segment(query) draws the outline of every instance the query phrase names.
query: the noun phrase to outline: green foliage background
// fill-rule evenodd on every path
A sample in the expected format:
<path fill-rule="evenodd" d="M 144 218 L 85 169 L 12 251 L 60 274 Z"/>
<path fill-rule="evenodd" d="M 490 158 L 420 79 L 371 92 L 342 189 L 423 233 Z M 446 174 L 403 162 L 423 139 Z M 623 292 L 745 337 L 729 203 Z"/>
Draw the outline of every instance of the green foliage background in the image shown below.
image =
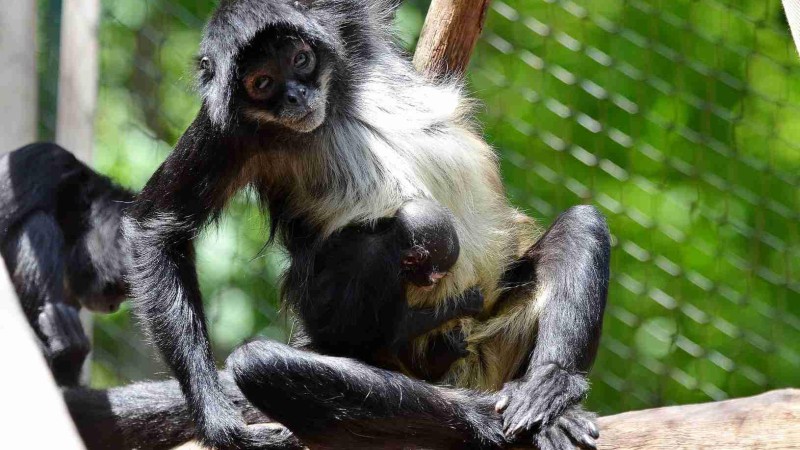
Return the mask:
<path fill-rule="evenodd" d="M 747 395 L 782 386 L 800 385 L 800 228 L 798 222 L 800 199 L 800 65 L 790 40 L 778 0 L 495 0 L 470 70 L 469 88 L 484 104 L 480 114 L 488 140 L 497 148 L 512 201 L 546 224 L 568 205 L 594 203 L 607 215 L 614 237 L 613 276 L 603 342 L 594 372 L 590 407 L 603 413 Z M 192 89 L 192 63 L 204 20 L 213 8 L 212 0 L 104 1 L 100 36 L 102 51 L 95 166 L 127 187 L 140 188 L 193 118 L 200 104 Z M 236 201 L 219 228 L 205 233 L 199 246 L 199 266 L 215 350 L 222 359 L 239 342 L 255 334 L 285 339 L 287 325 L 279 310 L 276 285 L 285 260 L 278 248 L 264 248 L 266 224 L 244 196 Z M 126 307 L 121 313 L 97 319 L 93 384 L 101 387 L 165 374 Z M 58 1 L 43 2 L 43 41 L 50 46 L 43 56 L 43 136 L 51 134 L 54 58 Z M 408 1 L 398 13 L 398 32 L 411 50 L 424 18 L 426 1 Z"/>

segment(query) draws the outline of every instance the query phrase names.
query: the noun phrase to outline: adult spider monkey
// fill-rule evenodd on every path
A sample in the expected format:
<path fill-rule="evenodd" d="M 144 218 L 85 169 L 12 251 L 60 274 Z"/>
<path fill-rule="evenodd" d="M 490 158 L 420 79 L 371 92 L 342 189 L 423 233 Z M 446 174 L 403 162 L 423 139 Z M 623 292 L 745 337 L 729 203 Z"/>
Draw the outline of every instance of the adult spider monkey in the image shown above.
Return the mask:
<path fill-rule="evenodd" d="M 435 307 L 477 285 L 485 298 L 481 316 L 459 319 L 421 337 L 414 346 L 417 359 L 423 362 L 428 340 L 465 336 L 468 354 L 435 380 L 458 386 L 499 392 L 495 406 L 502 417 L 506 440 L 531 439 L 541 446 L 551 444 L 560 417 L 583 398 L 589 388 L 584 375 L 594 361 L 600 334 L 608 281 L 609 234 L 603 217 L 591 207 L 573 207 L 538 239 L 532 222 L 509 205 L 504 193 L 495 156 L 472 124 L 470 105 L 456 82 L 429 82 L 417 74 L 395 46 L 388 30 L 395 1 L 384 0 L 224 0 L 207 26 L 199 60 L 203 106 L 194 122 L 130 208 L 125 227 L 133 252 L 132 288 L 141 317 L 180 383 L 203 442 L 218 448 L 274 448 L 271 443 L 252 435 L 221 388 L 210 351 L 193 258 L 192 237 L 219 215 L 230 197 L 245 186 L 253 186 L 270 214 L 273 235 L 280 236 L 293 262 L 311 253 L 344 227 L 392 216 L 408 201 L 422 198 L 439 203 L 452 212 L 461 252 L 449 275 L 431 290 L 410 286 L 405 294 L 412 308 Z M 352 366 L 317 372 L 344 362 L 263 342 L 250 353 L 253 367 L 278 369 L 271 359 L 283 362 L 280 376 L 238 376 L 246 391 L 268 415 L 281 415 L 294 379 L 316 382 L 305 387 L 326 392 L 348 379 Z M 321 274 L 293 265 L 284 288 L 289 293 Z M 425 413 L 446 422 L 460 411 L 432 405 Z M 390 391 L 400 398 L 413 398 L 418 385 L 410 382 Z M 286 414 L 280 417 L 290 429 L 303 429 L 303 417 Z M 475 442 L 496 442 L 496 436 L 485 436 Z M 361 385 L 349 392 L 366 392 Z"/>
<path fill-rule="evenodd" d="M 27 146 L 0 157 L 0 252 L 7 266 L 14 286 L 29 322 L 35 332 L 56 380 L 61 385 L 76 385 L 90 345 L 79 319 L 78 311 L 82 306 L 93 311 L 106 313 L 116 311 L 128 291 L 125 279 L 128 251 L 120 230 L 123 210 L 133 197 L 132 193 L 117 186 L 82 163 L 66 150 L 54 144 L 41 143 Z"/>

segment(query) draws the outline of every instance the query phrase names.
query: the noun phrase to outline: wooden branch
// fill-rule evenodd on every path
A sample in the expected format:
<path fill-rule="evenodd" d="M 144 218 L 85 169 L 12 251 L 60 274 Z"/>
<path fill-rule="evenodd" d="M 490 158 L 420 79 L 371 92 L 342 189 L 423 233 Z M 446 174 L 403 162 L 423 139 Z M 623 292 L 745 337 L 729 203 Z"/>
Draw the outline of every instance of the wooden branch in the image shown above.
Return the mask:
<path fill-rule="evenodd" d="M 758 449 L 789 449 L 800 445 L 800 389 L 784 389 L 746 398 L 703 404 L 668 407 L 625 413 L 599 419 L 601 434 L 599 449 L 634 449 L 663 450 L 710 448 L 731 450 Z"/>
<path fill-rule="evenodd" d="M 462 76 L 466 69 L 478 38 L 482 32 L 486 13 L 490 0 L 433 0 L 424 24 L 414 58 L 414 64 L 418 71 L 432 78 L 451 75 Z"/>

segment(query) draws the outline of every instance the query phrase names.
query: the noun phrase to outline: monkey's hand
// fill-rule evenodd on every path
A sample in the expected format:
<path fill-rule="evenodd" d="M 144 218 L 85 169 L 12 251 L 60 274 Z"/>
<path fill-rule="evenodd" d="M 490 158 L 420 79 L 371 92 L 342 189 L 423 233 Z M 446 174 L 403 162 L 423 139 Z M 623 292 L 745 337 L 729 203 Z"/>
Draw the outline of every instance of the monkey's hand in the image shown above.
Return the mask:
<path fill-rule="evenodd" d="M 461 307 L 461 311 L 465 317 L 474 317 L 483 312 L 484 306 L 484 298 L 479 288 L 475 287 L 465 292 L 463 305 Z"/>
<path fill-rule="evenodd" d="M 77 308 L 61 303 L 47 303 L 37 317 L 38 326 L 43 336 L 43 348 L 46 358 L 57 383 L 63 386 L 71 386 L 78 385 L 82 366 L 90 350 L 90 342 L 83 329 Z"/>
<path fill-rule="evenodd" d="M 564 414 L 558 418 L 554 424 L 549 427 L 541 429 L 539 433 L 533 435 L 533 444 L 540 450 L 557 450 L 572 449 L 576 446 L 582 449 L 596 450 L 596 441 L 599 437 L 599 432 L 594 422 L 595 414 L 584 411 L 579 405 L 566 410 Z"/>
<path fill-rule="evenodd" d="M 498 401 L 495 409 L 503 415 L 503 425 L 506 436 L 511 439 L 524 432 L 536 432 L 553 427 L 562 415 L 568 408 L 578 405 L 585 397 L 588 392 L 588 383 L 583 375 L 568 372 L 556 364 L 551 363 L 535 367 L 524 380 L 508 382 L 498 394 Z"/>
<path fill-rule="evenodd" d="M 282 426 L 264 425 L 260 424 L 254 425 L 246 425 L 238 410 L 234 409 L 228 410 L 226 414 L 220 413 L 231 405 L 221 405 L 216 414 L 207 415 L 203 421 L 204 425 L 202 432 L 204 436 L 201 440 L 206 447 L 218 450 L 301 450 L 305 448 L 300 442 L 289 430 Z"/>

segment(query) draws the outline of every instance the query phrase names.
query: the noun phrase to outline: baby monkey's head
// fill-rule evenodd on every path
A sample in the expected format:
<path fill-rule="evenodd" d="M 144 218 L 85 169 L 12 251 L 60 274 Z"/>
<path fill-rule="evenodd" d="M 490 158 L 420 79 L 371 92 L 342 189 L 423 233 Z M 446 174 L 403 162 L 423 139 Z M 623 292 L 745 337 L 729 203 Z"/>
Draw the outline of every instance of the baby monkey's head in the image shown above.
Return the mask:
<path fill-rule="evenodd" d="M 433 289 L 448 273 L 456 263 L 460 252 L 460 247 L 457 232 L 454 224 L 455 220 L 450 211 L 435 201 L 424 199 L 417 199 L 406 202 L 396 213 L 397 224 L 396 228 L 401 246 L 401 256 L 402 272 L 406 280 L 422 289 Z"/>
<path fill-rule="evenodd" d="M 242 112 L 245 118 L 260 123 L 276 123 L 297 132 L 305 133 L 313 131 L 323 123 L 326 117 L 326 106 L 331 69 L 326 52 L 321 48 L 317 48 L 295 33 L 268 30 L 260 33 L 240 55 L 237 60 L 238 87 L 236 94 L 236 109 Z"/>

